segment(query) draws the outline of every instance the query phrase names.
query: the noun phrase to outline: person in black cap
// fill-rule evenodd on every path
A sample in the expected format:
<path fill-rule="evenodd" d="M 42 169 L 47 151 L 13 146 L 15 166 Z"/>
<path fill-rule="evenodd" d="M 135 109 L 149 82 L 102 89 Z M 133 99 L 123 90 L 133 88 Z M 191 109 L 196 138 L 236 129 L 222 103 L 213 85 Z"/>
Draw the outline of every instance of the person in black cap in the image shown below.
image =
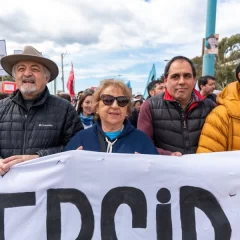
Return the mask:
<path fill-rule="evenodd" d="M 209 115 L 206 120 L 202 130 L 197 151 L 197 153 L 216 152 L 229 151 L 240 150 L 240 65 L 238 65 L 236 69 L 236 77 L 238 81 L 233 82 L 227 85 L 222 92 L 218 95 L 217 100 L 218 105 Z"/>
<path fill-rule="evenodd" d="M 45 57 L 32 46 L 26 46 L 21 54 L 15 54 L 6 56 L 1 59 L 1 64 L 4 70 L 15 78 L 17 89 L 11 96 L 0 101 L 0 156 L 3 160 L 0 160 L 0 175 L 4 175 L 15 164 L 36 158 L 56 153 L 61 152 L 73 135 L 83 128 L 76 111 L 70 103 L 56 96 L 50 95 L 49 91 L 46 85 L 57 77 L 59 72 L 58 67 L 55 62 Z"/>

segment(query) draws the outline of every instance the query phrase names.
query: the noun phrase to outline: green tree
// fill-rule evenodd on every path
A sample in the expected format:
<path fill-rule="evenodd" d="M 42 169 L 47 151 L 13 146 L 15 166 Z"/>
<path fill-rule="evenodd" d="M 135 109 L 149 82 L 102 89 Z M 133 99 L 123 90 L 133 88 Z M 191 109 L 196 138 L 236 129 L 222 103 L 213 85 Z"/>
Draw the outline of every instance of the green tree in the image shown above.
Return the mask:
<path fill-rule="evenodd" d="M 201 57 L 196 57 L 192 59 L 193 62 L 195 66 L 196 70 L 196 76 L 198 80 L 202 75 L 202 68 L 203 58 Z"/>
<path fill-rule="evenodd" d="M 227 84 L 236 81 L 235 72 L 236 67 L 240 62 L 240 34 L 236 34 L 228 38 L 223 38 L 219 43 L 219 53 L 217 57 L 216 66 L 215 64 L 216 70 L 216 71 L 215 75 L 217 79 L 217 84 L 220 89 L 224 88 Z"/>
<path fill-rule="evenodd" d="M 235 72 L 236 67 L 240 62 L 240 34 L 236 34 L 228 38 L 226 37 L 222 39 L 219 43 L 218 50 L 218 55 L 216 56 L 215 69 L 215 76 L 217 80 L 217 89 L 223 89 L 227 84 L 231 82 L 236 81 Z M 202 65 L 203 57 L 194 57 L 192 60 L 195 65 L 197 74 L 197 78 L 198 78 L 203 75 L 202 74 Z"/>
<path fill-rule="evenodd" d="M 11 76 L 10 75 L 2 77 L 3 82 L 4 81 L 8 81 L 15 82 L 14 78 Z"/>

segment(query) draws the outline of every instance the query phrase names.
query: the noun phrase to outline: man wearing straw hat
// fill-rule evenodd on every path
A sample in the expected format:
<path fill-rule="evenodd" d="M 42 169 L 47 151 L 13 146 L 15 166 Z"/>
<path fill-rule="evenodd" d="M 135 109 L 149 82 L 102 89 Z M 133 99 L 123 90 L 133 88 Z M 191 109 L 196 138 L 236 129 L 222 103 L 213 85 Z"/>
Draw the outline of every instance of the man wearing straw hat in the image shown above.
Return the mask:
<path fill-rule="evenodd" d="M 15 78 L 16 84 L 18 89 L 9 97 L 0 102 L 0 155 L 2 159 L 0 161 L 0 175 L 4 175 L 15 164 L 36 158 L 56 153 L 61 152 L 65 146 L 74 134 L 83 128 L 80 119 L 72 105 L 68 102 L 58 97 L 50 95 L 46 85 L 57 77 L 59 71 L 56 63 L 49 59 L 44 57 L 34 48 L 30 46 L 26 46 L 22 54 L 17 54 L 5 56 L 1 60 L 1 64 L 4 70 Z"/>

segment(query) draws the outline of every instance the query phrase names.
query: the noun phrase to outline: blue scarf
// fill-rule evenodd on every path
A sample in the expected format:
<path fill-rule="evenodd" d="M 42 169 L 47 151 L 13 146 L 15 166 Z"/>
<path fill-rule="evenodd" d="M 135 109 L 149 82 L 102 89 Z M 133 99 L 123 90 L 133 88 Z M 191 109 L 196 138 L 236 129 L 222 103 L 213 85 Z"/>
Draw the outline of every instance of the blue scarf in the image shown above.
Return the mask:
<path fill-rule="evenodd" d="M 123 130 L 121 130 L 114 132 L 104 132 L 107 137 L 111 140 L 112 140 L 118 137 L 118 134 L 119 136 L 122 131 Z"/>
<path fill-rule="evenodd" d="M 93 115 L 92 115 L 88 117 L 84 116 L 81 112 L 80 114 L 80 118 L 83 124 L 87 126 L 91 126 L 89 125 L 93 124 Z"/>

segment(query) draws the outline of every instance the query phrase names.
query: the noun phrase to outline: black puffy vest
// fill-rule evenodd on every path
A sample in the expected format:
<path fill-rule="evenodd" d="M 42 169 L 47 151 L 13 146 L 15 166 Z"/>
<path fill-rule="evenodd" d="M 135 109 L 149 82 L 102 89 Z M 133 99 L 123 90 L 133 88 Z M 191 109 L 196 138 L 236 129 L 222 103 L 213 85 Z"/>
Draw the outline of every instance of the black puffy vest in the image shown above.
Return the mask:
<path fill-rule="evenodd" d="M 44 156 L 56 153 L 61 152 L 65 146 L 74 134 L 83 128 L 78 115 L 76 111 L 70 103 L 63 99 L 55 96 L 50 95 L 47 87 L 42 94 L 33 102 L 33 104 L 29 110 L 26 109 L 23 99 L 19 90 L 16 90 L 11 97 L 6 98 L 0 101 L 0 156 L 3 158 L 9 157 L 13 155 L 21 155 L 26 154 Z"/>
<path fill-rule="evenodd" d="M 186 114 L 185 118 L 180 105 L 177 101 L 172 101 L 164 100 L 164 93 L 156 96 L 149 99 L 149 104 L 152 117 L 153 124 L 154 140 L 155 146 L 173 152 L 180 152 L 183 154 L 189 154 L 196 153 L 197 148 L 199 139 L 204 122 L 206 117 L 211 111 L 214 107 L 214 103 L 210 100 L 206 99 L 199 101 L 195 107 L 189 111 L 184 114 Z"/>

